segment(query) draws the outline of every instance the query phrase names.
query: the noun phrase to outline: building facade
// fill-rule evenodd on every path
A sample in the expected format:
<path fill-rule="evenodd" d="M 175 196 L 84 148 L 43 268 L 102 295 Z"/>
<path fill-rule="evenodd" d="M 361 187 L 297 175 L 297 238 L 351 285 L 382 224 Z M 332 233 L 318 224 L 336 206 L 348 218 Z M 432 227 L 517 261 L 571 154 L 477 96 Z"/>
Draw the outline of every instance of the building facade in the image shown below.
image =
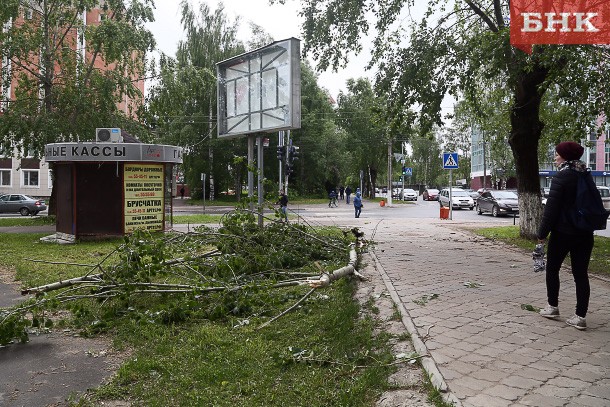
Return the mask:
<path fill-rule="evenodd" d="M 480 188 L 505 189 L 513 189 L 517 187 L 516 179 L 507 179 L 504 187 L 494 175 L 499 171 L 490 164 L 488 142 L 484 141 L 483 132 L 473 127 L 471 134 L 471 188 L 476 190 Z M 582 159 L 590 169 L 596 184 L 600 186 L 610 186 L 610 125 L 606 129 L 598 139 L 596 132 L 592 132 L 587 139 L 581 139 L 581 144 L 586 147 Z M 551 180 L 556 171 L 554 164 L 555 146 L 549 146 L 545 160 L 539 163 L 540 188 L 546 188 L 550 187 Z"/>
<path fill-rule="evenodd" d="M 610 129 L 606 129 L 599 138 L 593 131 L 587 140 L 581 138 L 581 144 L 585 147 L 585 151 L 581 160 L 585 162 L 587 167 L 591 169 L 591 173 L 597 186 L 610 186 Z M 553 162 L 555 151 L 553 145 L 548 152 L 549 161 L 540 165 L 540 179 L 541 187 L 550 187 L 550 183 L 553 176 L 556 172 Z"/>
<path fill-rule="evenodd" d="M 13 151 L 0 151 L 0 194 L 7 193 L 20 193 L 41 198 L 50 197 L 52 189 L 52 175 L 48 164 L 42 159 L 37 159 L 33 153 L 20 151 L 20 146 L 15 146 Z M 73 48 L 76 58 L 80 58 L 83 62 L 93 60 L 93 55 L 87 51 L 86 39 L 84 33 L 87 26 L 99 25 L 106 18 L 108 11 L 101 7 L 96 7 L 81 14 L 81 24 L 74 24 L 80 28 L 70 29 L 63 43 L 68 44 Z M 0 62 L 0 70 L 3 76 L 0 81 L 0 119 L 4 111 L 10 108 L 10 102 L 16 98 L 18 67 L 12 64 L 11 60 L 5 56 Z M 6 24 L 2 29 L 6 32 L 14 25 L 26 24 L 38 18 L 40 14 L 37 10 L 37 2 L 23 2 L 19 17 Z M 142 98 L 132 99 L 125 95 L 117 107 L 126 114 L 130 115 L 136 110 L 136 105 L 142 102 Z M 100 70 L 114 69 L 113 64 L 106 64 L 102 58 L 97 57 L 94 62 L 94 68 Z M 144 80 L 138 80 L 134 79 L 133 83 L 142 96 L 144 93 Z M 94 140 L 96 135 L 91 133 L 90 137 L 83 137 L 88 140 Z"/>

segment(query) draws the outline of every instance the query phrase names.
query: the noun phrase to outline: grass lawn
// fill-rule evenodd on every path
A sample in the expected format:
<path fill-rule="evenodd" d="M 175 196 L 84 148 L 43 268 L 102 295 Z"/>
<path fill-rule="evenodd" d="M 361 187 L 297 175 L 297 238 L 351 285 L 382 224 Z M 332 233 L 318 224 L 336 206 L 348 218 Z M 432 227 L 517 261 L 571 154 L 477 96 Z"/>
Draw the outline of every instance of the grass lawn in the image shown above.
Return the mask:
<path fill-rule="evenodd" d="M 33 216 L 31 217 L 20 217 L 4 218 L 0 218 L 0 227 L 23 226 L 30 226 L 51 225 L 55 225 L 55 218 L 46 216 Z"/>
<path fill-rule="evenodd" d="M 495 227 L 479 229 L 475 230 L 476 233 L 493 240 L 499 240 L 512 245 L 520 247 L 529 252 L 533 251 L 535 243 L 530 240 L 519 237 L 519 226 L 505 226 L 503 227 Z M 610 239 L 602 236 L 595 236 L 594 246 L 589 267 L 589 273 L 592 273 L 605 276 L 610 276 Z M 569 262 L 568 258 L 565 262 Z"/>
<path fill-rule="evenodd" d="M 80 301 L 70 308 L 73 312 L 72 318 L 58 322 L 58 327 L 70 326 L 87 335 L 103 332 L 111 338 L 117 349 L 129 349 L 129 356 L 112 381 L 93 391 L 84 399 L 76 402 L 78 406 L 98 406 L 109 400 L 129 400 L 133 405 L 154 406 L 346 406 L 371 406 L 388 387 L 387 378 L 394 369 L 394 357 L 388 342 L 393 335 L 384 332 L 375 333 L 374 328 L 378 322 L 369 317 L 362 317 L 361 306 L 352 297 L 357 284 L 353 280 L 343 279 L 313 294 L 299 308 L 260 330 L 256 329 L 263 322 L 292 306 L 310 289 L 306 286 L 284 288 L 266 302 L 260 303 L 245 317 L 221 311 L 223 316 L 213 320 L 191 310 L 197 308 L 196 300 L 165 296 L 133 297 L 130 308 L 109 306 L 105 308 L 95 301 Z M 92 266 L 111 253 L 122 240 L 61 245 L 38 242 L 42 234 L 0 234 L 0 266 L 14 270 L 24 286 L 31 287 L 86 274 Z M 113 315 L 112 323 L 101 324 L 97 314 Z M 238 295 L 246 305 L 250 294 L 245 291 Z M 218 307 L 222 308 L 223 297 L 218 296 Z"/>

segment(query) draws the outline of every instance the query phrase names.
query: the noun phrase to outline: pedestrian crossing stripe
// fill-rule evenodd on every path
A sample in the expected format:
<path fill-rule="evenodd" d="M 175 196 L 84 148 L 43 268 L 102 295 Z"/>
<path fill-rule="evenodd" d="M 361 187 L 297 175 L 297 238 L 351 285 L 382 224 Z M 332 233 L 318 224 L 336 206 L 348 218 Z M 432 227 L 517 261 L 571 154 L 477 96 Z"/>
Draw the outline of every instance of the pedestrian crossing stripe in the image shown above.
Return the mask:
<path fill-rule="evenodd" d="M 444 161 L 443 166 L 444 169 L 451 169 L 458 168 L 457 155 L 457 153 L 444 153 L 443 156 Z"/>

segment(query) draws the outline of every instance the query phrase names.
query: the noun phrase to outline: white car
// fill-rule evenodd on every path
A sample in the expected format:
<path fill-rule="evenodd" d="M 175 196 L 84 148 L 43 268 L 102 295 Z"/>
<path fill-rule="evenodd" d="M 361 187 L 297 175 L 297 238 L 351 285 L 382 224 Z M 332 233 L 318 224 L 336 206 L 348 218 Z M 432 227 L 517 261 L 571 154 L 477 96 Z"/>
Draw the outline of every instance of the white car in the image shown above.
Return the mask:
<path fill-rule="evenodd" d="M 406 188 L 402 190 L 402 200 L 407 201 L 417 201 L 418 197 L 418 193 L 414 190 L 409 188 Z"/>
<path fill-rule="evenodd" d="M 459 188 L 451 188 L 451 199 L 453 208 L 461 208 L 473 210 L 474 208 L 474 201 L 469 193 Z M 449 205 L 450 188 L 446 188 L 441 190 L 438 196 L 438 200 L 441 207 L 448 207 Z"/>
<path fill-rule="evenodd" d="M 606 186 L 597 186 L 598 191 L 599 191 L 602 198 L 603 204 L 605 209 L 610 209 L 610 188 Z"/>

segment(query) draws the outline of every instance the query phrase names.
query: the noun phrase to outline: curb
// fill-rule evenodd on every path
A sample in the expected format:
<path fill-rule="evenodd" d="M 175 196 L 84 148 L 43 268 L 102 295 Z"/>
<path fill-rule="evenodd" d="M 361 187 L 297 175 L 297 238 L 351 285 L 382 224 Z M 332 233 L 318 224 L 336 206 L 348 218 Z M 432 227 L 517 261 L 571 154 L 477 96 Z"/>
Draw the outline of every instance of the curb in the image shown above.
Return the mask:
<path fill-rule="evenodd" d="M 434 360 L 430 355 L 429 351 L 425 344 L 412 320 L 408 311 L 404 306 L 399 297 L 389 277 L 380 262 L 374 251 L 368 251 L 375 264 L 375 269 L 379 272 L 390 295 L 392 300 L 399 310 L 401 314 L 401 320 L 411 337 L 412 342 L 416 351 L 420 355 L 427 355 L 420 359 L 423 369 L 428 375 L 433 386 L 440 391 L 445 401 L 451 404 L 455 407 L 463 407 L 461 401 L 454 395 L 450 391 Z"/>

